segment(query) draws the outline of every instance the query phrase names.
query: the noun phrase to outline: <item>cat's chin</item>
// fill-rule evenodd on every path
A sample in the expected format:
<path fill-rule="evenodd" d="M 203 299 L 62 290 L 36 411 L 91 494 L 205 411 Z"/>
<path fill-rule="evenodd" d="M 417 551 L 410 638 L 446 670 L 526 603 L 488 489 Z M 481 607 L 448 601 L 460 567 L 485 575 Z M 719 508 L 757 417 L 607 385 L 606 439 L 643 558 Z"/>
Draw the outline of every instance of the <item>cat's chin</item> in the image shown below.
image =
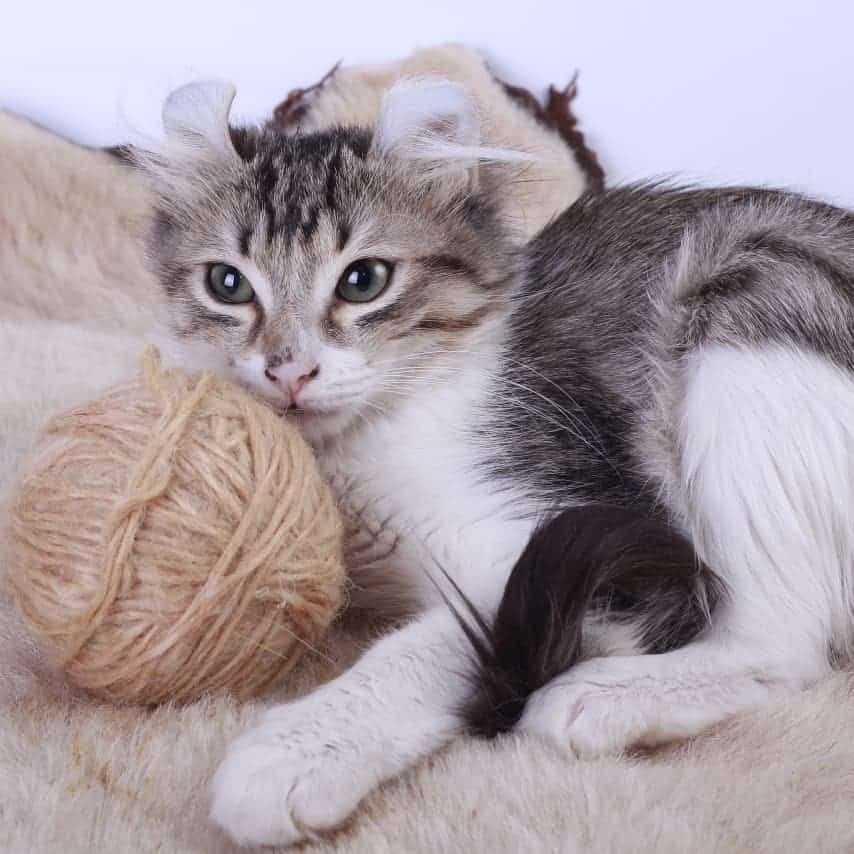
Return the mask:
<path fill-rule="evenodd" d="M 310 444 L 325 443 L 344 433 L 356 421 L 356 412 L 350 407 L 333 408 L 283 406 L 281 399 L 275 399 L 254 389 L 250 389 L 280 417 L 296 427 Z"/>
<path fill-rule="evenodd" d="M 305 439 L 312 444 L 327 442 L 343 434 L 353 422 L 354 418 L 353 413 L 344 410 L 326 411 L 303 409 L 292 407 L 281 412 L 282 417 L 298 428 Z"/>

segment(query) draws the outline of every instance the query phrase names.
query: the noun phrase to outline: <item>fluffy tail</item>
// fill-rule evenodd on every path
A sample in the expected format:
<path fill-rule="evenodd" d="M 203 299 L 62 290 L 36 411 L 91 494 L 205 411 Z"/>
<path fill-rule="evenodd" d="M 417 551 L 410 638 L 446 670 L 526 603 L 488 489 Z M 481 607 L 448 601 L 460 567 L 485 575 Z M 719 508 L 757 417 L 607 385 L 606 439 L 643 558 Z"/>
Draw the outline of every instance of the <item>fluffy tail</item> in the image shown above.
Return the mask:
<path fill-rule="evenodd" d="M 698 634 L 706 625 L 722 588 L 716 576 L 699 561 L 690 543 L 664 523 L 624 508 L 598 505 L 565 510 L 537 530 L 512 571 L 492 626 L 465 598 L 465 614 L 452 606 L 478 658 L 472 693 L 463 711 L 470 733 L 489 737 L 511 730 L 520 719 L 529 695 L 572 666 L 580 658 L 583 617 L 592 609 L 608 620 L 631 625 L 643 652 L 661 652 L 682 645 Z"/>

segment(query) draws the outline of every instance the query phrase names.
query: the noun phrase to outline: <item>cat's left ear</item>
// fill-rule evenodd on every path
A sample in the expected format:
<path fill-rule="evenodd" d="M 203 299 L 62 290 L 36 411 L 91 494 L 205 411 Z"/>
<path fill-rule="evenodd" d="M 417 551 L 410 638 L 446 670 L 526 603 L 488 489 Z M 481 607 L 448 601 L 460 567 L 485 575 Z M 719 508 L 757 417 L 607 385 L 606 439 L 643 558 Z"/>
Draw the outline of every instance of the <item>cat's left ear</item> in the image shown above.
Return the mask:
<path fill-rule="evenodd" d="M 411 171 L 426 179 L 448 181 L 458 186 L 477 184 L 479 164 L 484 161 L 517 161 L 530 159 L 526 154 L 482 146 L 479 114 L 474 101 L 462 85 L 443 79 L 417 78 L 398 81 L 384 96 L 371 148 L 372 156 L 398 159 L 406 164 Z"/>
<path fill-rule="evenodd" d="M 229 112 L 236 93 L 234 85 L 220 81 L 204 81 L 187 84 L 172 92 L 165 101 L 162 112 L 163 124 L 168 140 L 183 146 L 212 150 L 221 155 L 236 156 L 228 125 Z"/>

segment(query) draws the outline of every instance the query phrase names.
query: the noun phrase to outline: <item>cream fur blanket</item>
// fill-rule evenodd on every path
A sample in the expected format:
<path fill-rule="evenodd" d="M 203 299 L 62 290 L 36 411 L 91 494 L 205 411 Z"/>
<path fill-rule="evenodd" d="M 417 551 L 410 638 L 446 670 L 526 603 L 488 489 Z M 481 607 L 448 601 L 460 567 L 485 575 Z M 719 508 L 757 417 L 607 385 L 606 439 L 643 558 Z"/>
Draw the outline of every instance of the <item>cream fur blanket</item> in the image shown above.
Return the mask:
<path fill-rule="evenodd" d="M 464 739 L 369 796 L 351 823 L 329 837 L 303 846 L 303 851 L 386 852 L 592 851 L 597 852 L 854 851 L 854 678 L 839 672 L 800 697 L 741 716 L 689 744 L 643 756 L 581 763 L 531 738 L 511 737 L 490 744 Z M 78 148 L 15 118 L 0 115 L 0 435 L 0 497 L 9 495 L 19 459 L 45 417 L 127 374 L 156 323 L 158 288 L 144 271 L 136 233 L 148 202 L 133 174 L 104 154 Z M 41 666 L 6 601 L 0 598 L 0 852 L 225 852 L 233 849 L 206 821 L 207 784 L 228 740 L 246 725 L 259 705 L 212 699 L 184 709 L 137 710 L 106 707 L 69 694 Z M 381 90 L 397 73 L 436 71 L 465 80 L 477 94 L 493 140 L 537 149 L 543 157 L 541 192 L 514 200 L 531 232 L 579 192 L 585 177 L 556 135 L 508 100 L 475 55 L 458 48 L 425 51 L 393 68 L 342 71 L 279 119 L 307 127 L 355 117 L 370 120 Z M 307 690 L 356 658 L 368 633 L 366 627 L 336 628 L 322 656 L 305 662 L 275 699 Z M 3 561 L 0 537 L 0 572 L 15 570 Z"/>

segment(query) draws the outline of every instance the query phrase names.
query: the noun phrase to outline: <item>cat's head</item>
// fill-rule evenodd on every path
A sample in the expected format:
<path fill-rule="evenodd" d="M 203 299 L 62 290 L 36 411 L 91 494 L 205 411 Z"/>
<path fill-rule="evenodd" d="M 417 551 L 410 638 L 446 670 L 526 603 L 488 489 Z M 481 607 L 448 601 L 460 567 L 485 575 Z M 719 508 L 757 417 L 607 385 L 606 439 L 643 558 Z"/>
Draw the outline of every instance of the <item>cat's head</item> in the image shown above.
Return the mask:
<path fill-rule="evenodd" d="M 409 395 L 430 393 L 430 384 L 455 382 L 455 371 L 495 336 L 506 312 L 516 273 L 515 240 L 500 215 L 502 182 L 511 180 L 525 158 L 481 146 L 477 111 L 461 86 L 441 80 L 402 81 L 386 94 L 375 130 L 340 129 L 292 137 L 268 128 L 229 128 L 228 119 L 234 88 L 218 83 L 192 84 L 174 92 L 163 107 L 166 141 L 162 148 L 138 153 L 138 161 L 151 177 L 157 203 L 148 252 L 168 296 L 170 328 L 192 366 L 202 365 L 227 372 L 284 411 L 289 409 L 310 438 L 328 437 L 400 405 Z"/>

